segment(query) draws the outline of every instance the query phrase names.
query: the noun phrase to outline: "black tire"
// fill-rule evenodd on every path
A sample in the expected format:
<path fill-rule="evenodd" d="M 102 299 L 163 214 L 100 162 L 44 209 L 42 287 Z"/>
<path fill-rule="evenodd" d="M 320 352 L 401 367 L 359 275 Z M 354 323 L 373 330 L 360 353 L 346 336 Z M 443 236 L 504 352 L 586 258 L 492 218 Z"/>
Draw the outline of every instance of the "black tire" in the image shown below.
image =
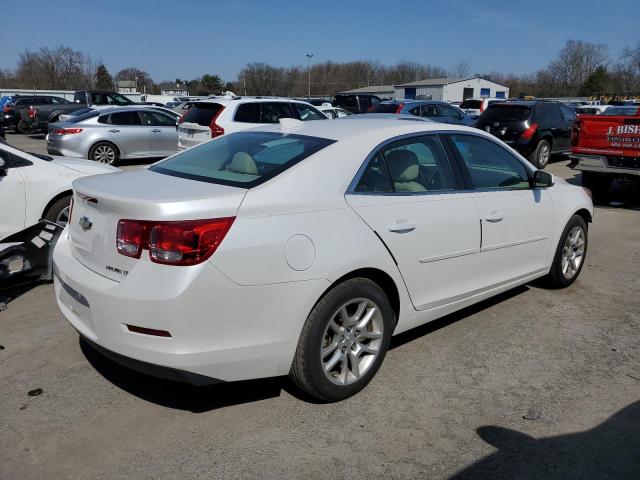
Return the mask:
<path fill-rule="evenodd" d="M 28 123 L 21 119 L 17 121 L 16 128 L 16 133 L 18 133 L 26 135 L 30 133 L 31 133 L 31 128 Z"/>
<path fill-rule="evenodd" d="M 384 291 L 374 282 L 365 278 L 353 278 L 335 286 L 318 301 L 304 323 L 290 371 L 290 378 L 300 389 L 316 399 L 325 402 L 331 402 L 343 400 L 363 390 L 376 373 L 385 357 L 395 322 L 395 314 Z M 357 380 L 349 380 L 354 383 L 339 385 L 329 380 L 328 375 L 324 373 L 321 350 L 327 338 L 325 334 L 331 320 L 336 317 L 342 306 L 355 299 L 370 301 L 379 307 L 378 323 L 383 325 L 382 334 L 376 355 Z M 350 354 L 346 347 L 339 347 L 332 351 L 340 356 L 340 351 Z M 350 334 L 358 336 L 358 329 Z M 338 337 L 330 341 L 338 343 Z M 354 365 L 350 359 L 346 365 Z"/>
<path fill-rule="evenodd" d="M 96 143 L 90 150 L 88 156 L 90 160 L 93 160 L 102 163 L 108 164 L 114 166 L 118 165 L 120 158 L 120 153 L 117 147 L 113 144 L 109 142 L 104 141 Z M 100 154 L 106 150 L 113 152 L 110 160 L 108 157 Z"/>
<path fill-rule="evenodd" d="M 537 168 L 541 170 L 545 168 L 548 164 L 550 158 L 551 152 L 551 147 L 548 141 L 544 139 L 539 141 L 537 146 L 535 150 L 529 155 L 528 160 Z"/>
<path fill-rule="evenodd" d="M 555 253 L 553 262 L 549 273 L 545 278 L 547 286 L 554 288 L 565 288 L 571 285 L 578 277 L 586 260 L 588 241 L 588 231 L 587 224 L 581 216 L 576 214 L 571 217 L 564 230 L 561 236 Z M 576 228 L 581 228 L 584 234 L 584 248 L 579 266 L 573 275 L 569 279 L 563 272 L 563 253 L 567 239 L 570 234 Z"/>
<path fill-rule="evenodd" d="M 44 218 L 49 221 L 63 223 L 59 217 L 67 207 L 69 207 L 71 199 L 71 195 L 67 195 L 57 200 L 51 205 L 49 207 L 45 213 Z"/>
<path fill-rule="evenodd" d="M 602 174 L 590 172 L 582 172 L 582 186 L 591 190 L 594 203 L 598 203 L 603 202 L 607 198 L 613 181 L 613 177 L 607 174 Z"/>

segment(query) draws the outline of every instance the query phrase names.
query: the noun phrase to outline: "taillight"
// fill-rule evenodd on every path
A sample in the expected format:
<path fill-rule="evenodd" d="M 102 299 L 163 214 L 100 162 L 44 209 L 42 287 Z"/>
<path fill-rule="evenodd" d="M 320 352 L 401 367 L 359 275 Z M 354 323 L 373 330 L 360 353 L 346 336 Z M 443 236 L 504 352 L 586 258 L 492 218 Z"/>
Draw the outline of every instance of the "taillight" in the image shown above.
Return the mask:
<path fill-rule="evenodd" d="M 573 147 L 578 146 L 579 142 L 579 136 L 581 124 L 581 119 L 579 118 L 574 121 L 572 128 L 571 135 L 571 146 Z"/>
<path fill-rule="evenodd" d="M 54 130 L 53 129 L 53 133 L 57 135 L 77 134 L 78 133 L 82 132 L 84 130 L 81 128 L 58 128 Z"/>
<path fill-rule="evenodd" d="M 538 127 L 538 123 L 534 123 L 526 129 L 521 135 L 521 138 L 526 139 L 531 139 L 535 133 Z"/>
<path fill-rule="evenodd" d="M 152 221 L 122 220 L 118 221 L 116 244 L 118 252 L 128 257 L 139 258 L 143 249 L 149 249 L 149 259 L 155 263 L 171 265 L 193 265 L 201 263 L 210 257 L 216 250 L 226 235 L 236 217 L 228 217 L 217 219 L 158 222 Z"/>
<path fill-rule="evenodd" d="M 402 110 L 404 106 L 404 105 L 405 104 L 401 103 L 397 106 L 395 113 L 395 114 L 399 114 Z"/>
<path fill-rule="evenodd" d="M 216 122 L 217 119 L 220 115 L 224 109 L 224 107 L 221 107 L 219 111 L 215 114 L 211 121 L 209 126 L 211 131 L 211 134 L 212 138 L 218 137 L 219 136 L 224 135 L 225 132 L 223 128 L 219 126 Z"/>
<path fill-rule="evenodd" d="M 184 122 L 184 117 L 185 119 L 186 111 L 185 113 L 181 115 L 180 119 L 178 120 L 178 124 L 180 124 Z"/>
<path fill-rule="evenodd" d="M 5 104 L 3 107 L 3 112 L 5 113 L 9 113 L 11 110 L 11 106 L 9 104 Z"/>
<path fill-rule="evenodd" d="M 481 114 L 483 112 L 485 108 L 484 105 L 484 101 L 481 101 L 480 104 L 480 110 Z"/>
<path fill-rule="evenodd" d="M 31 119 L 36 118 L 36 114 L 37 116 L 39 111 L 32 107 L 29 107 L 29 110 L 27 110 L 27 114 Z"/>

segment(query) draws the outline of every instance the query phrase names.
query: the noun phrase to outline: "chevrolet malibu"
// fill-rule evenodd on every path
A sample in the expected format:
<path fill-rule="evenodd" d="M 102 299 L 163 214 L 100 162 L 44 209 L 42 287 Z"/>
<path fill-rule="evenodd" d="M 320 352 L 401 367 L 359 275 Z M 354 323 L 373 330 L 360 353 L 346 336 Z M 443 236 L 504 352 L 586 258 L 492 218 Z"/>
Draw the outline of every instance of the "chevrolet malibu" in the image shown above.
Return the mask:
<path fill-rule="evenodd" d="M 588 191 L 532 167 L 523 157 L 489 134 L 468 127 L 398 119 L 342 119 L 331 122 L 304 122 L 284 118 L 280 124 L 222 136 L 135 172 L 109 174 L 75 180 L 71 221 L 55 248 L 55 291 L 60 309 L 79 334 L 101 352 L 119 362 L 154 375 L 187 381 L 195 385 L 289 374 L 301 389 L 323 401 L 340 401 L 363 389 L 376 373 L 384 358 L 392 336 L 543 276 L 554 288 L 572 285 L 584 264 L 593 206 Z"/>

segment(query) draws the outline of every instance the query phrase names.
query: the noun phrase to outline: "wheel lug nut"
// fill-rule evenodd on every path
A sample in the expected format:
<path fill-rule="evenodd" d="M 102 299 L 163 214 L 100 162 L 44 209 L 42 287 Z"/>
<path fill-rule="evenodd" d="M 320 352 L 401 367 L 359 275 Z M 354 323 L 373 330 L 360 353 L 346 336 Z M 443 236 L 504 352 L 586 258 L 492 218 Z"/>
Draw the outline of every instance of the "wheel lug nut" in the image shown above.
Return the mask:
<path fill-rule="evenodd" d="M 356 344 L 355 343 L 351 345 L 351 350 L 355 351 L 357 348 Z"/>
<path fill-rule="evenodd" d="M 355 333 L 356 336 L 359 336 L 360 332 L 359 330 L 356 330 Z"/>
<path fill-rule="evenodd" d="M 341 349 L 344 354 L 346 351 L 346 346 L 343 346 L 345 347 L 341 347 L 343 348 Z"/>

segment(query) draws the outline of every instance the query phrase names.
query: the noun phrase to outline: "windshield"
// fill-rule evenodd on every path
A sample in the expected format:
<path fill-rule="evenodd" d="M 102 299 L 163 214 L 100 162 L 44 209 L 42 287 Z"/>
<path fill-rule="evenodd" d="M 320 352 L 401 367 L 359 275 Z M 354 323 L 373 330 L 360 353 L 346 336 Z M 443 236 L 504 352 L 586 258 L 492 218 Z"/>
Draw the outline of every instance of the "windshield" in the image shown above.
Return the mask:
<path fill-rule="evenodd" d="M 530 117 L 531 107 L 520 105 L 496 104 L 488 107 L 481 116 L 482 122 L 499 121 L 523 121 Z"/>
<path fill-rule="evenodd" d="M 459 108 L 464 109 L 480 109 L 482 105 L 482 101 L 480 100 L 464 100 L 459 106 Z"/>
<path fill-rule="evenodd" d="M 248 188 L 258 185 L 275 176 L 334 142 L 328 139 L 300 135 L 284 134 L 272 132 L 241 132 L 226 135 L 187 150 L 166 160 L 153 165 L 149 169 L 156 172 L 183 178 L 239 187 Z"/>

